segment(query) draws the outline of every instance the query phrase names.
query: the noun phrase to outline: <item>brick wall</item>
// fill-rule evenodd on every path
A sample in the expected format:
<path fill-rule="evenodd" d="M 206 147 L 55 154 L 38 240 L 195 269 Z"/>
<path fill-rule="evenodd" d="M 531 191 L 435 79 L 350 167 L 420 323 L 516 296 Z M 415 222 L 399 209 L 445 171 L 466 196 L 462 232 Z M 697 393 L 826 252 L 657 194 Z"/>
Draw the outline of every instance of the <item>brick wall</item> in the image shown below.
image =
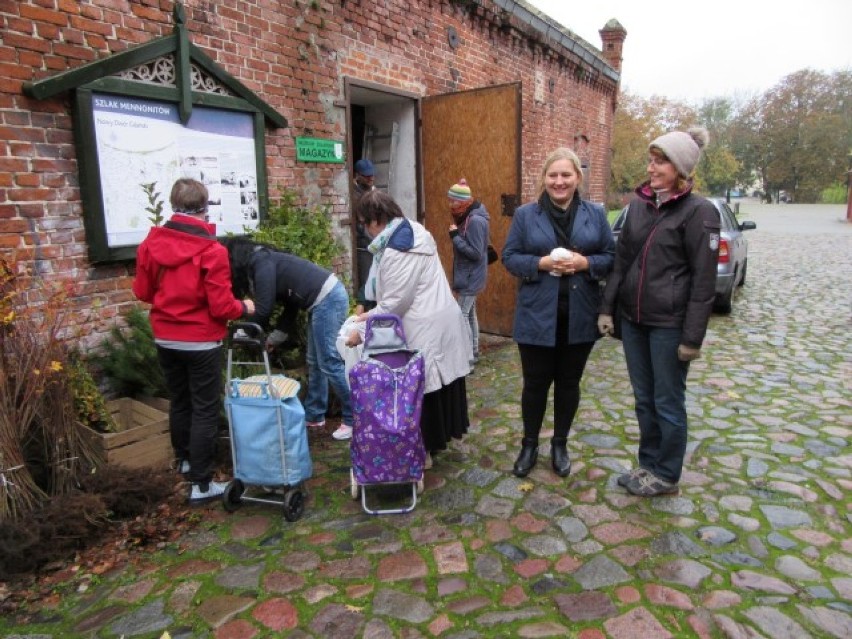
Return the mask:
<path fill-rule="evenodd" d="M 346 135 L 342 77 L 347 76 L 419 95 L 431 95 L 517 81 L 523 82 L 523 200 L 533 198 L 535 180 L 545 155 L 558 145 L 575 146 L 575 134 L 588 136 L 587 156 L 591 164 L 590 198 L 602 202 L 609 173 L 609 147 L 617 85 L 579 65 L 577 57 L 533 32 L 529 26 L 503 12 L 491 2 L 368 0 L 228 0 L 185 0 L 189 37 L 221 66 L 289 119 L 290 129 L 267 131 L 266 146 L 270 196 L 281 186 L 297 189 L 308 204 L 329 203 L 335 210 L 342 238 L 349 239 L 345 210 L 348 194 L 339 188 L 349 183 L 343 165 L 300 164 L 295 161 L 295 135 L 343 139 Z M 38 102 L 24 95 L 21 86 L 172 32 L 172 0 L 0 0 L 0 254 L 32 273 L 68 278 L 78 283 L 77 305 L 82 315 L 96 308 L 98 319 L 79 327 L 84 345 L 92 345 L 134 301 L 131 291 L 132 265 L 93 266 L 88 262 L 71 119 L 71 95 Z M 462 45 L 453 50 L 448 44 L 447 27 L 455 27 Z M 546 84 L 536 100 L 535 79 Z"/>

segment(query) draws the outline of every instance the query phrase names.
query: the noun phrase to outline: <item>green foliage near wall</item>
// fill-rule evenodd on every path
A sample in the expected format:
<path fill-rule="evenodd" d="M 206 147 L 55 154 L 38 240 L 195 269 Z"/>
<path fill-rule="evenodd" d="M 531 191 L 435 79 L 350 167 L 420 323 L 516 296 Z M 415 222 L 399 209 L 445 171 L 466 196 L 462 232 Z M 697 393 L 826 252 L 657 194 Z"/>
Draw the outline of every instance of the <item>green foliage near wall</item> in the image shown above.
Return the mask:
<path fill-rule="evenodd" d="M 89 360 L 101 371 L 111 390 L 121 396 L 131 397 L 146 396 L 167 397 L 168 395 L 163 375 L 158 362 L 156 347 L 147 313 L 140 307 L 135 307 L 126 315 L 127 329 L 116 325 L 112 328 L 107 338 L 102 341 L 100 351 L 91 355 Z"/>
<path fill-rule="evenodd" d="M 285 190 L 279 199 L 270 208 L 266 217 L 256 230 L 247 230 L 247 234 L 251 239 L 271 245 L 304 258 L 324 267 L 331 269 L 336 259 L 343 255 L 344 248 L 332 233 L 332 219 L 328 209 L 320 207 L 304 207 L 299 205 L 295 191 Z"/>
<path fill-rule="evenodd" d="M 98 432 L 113 432 L 117 429 L 114 420 L 107 406 L 106 401 L 86 365 L 85 361 L 78 353 L 74 352 L 69 355 L 67 373 L 70 387 L 72 391 L 74 407 L 77 417 L 81 423 Z"/>

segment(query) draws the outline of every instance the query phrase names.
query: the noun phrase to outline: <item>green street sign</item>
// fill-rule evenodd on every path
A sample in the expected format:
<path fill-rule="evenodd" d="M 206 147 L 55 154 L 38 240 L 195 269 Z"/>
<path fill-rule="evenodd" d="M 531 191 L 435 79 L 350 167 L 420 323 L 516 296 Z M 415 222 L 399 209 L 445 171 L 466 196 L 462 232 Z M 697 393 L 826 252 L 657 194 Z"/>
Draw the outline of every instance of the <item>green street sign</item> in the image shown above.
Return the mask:
<path fill-rule="evenodd" d="M 297 161 L 310 162 L 344 163 L 343 142 L 325 139 L 301 137 L 296 137 Z"/>

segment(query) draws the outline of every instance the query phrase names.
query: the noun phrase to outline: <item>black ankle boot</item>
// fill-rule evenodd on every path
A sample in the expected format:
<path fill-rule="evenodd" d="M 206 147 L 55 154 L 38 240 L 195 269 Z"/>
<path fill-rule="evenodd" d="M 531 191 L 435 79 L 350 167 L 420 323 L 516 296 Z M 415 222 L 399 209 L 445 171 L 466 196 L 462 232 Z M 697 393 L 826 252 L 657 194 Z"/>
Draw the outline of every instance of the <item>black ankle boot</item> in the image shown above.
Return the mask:
<path fill-rule="evenodd" d="M 551 441 L 551 458 L 553 471 L 560 477 L 565 477 L 569 475 L 571 468 L 571 462 L 567 450 L 567 438 L 558 438 L 554 437 Z"/>
<path fill-rule="evenodd" d="M 514 475 L 520 477 L 526 477 L 535 465 L 537 460 L 538 452 L 538 441 L 524 438 L 522 441 L 522 448 L 514 465 L 513 470 Z"/>

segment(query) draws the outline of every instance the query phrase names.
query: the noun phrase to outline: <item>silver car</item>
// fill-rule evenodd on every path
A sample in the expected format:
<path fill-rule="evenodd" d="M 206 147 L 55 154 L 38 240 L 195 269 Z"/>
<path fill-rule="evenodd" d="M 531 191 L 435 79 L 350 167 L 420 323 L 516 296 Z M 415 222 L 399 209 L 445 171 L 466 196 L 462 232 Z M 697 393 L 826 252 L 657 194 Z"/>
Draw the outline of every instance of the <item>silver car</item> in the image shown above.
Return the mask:
<path fill-rule="evenodd" d="M 756 224 L 751 221 L 739 222 L 724 198 L 712 197 L 707 199 L 714 204 L 719 213 L 721 230 L 714 310 L 721 313 L 730 313 L 735 289 L 745 283 L 748 259 L 748 245 L 742 231 L 756 229 Z M 629 207 L 625 207 L 612 223 L 613 234 L 617 240 Z"/>

